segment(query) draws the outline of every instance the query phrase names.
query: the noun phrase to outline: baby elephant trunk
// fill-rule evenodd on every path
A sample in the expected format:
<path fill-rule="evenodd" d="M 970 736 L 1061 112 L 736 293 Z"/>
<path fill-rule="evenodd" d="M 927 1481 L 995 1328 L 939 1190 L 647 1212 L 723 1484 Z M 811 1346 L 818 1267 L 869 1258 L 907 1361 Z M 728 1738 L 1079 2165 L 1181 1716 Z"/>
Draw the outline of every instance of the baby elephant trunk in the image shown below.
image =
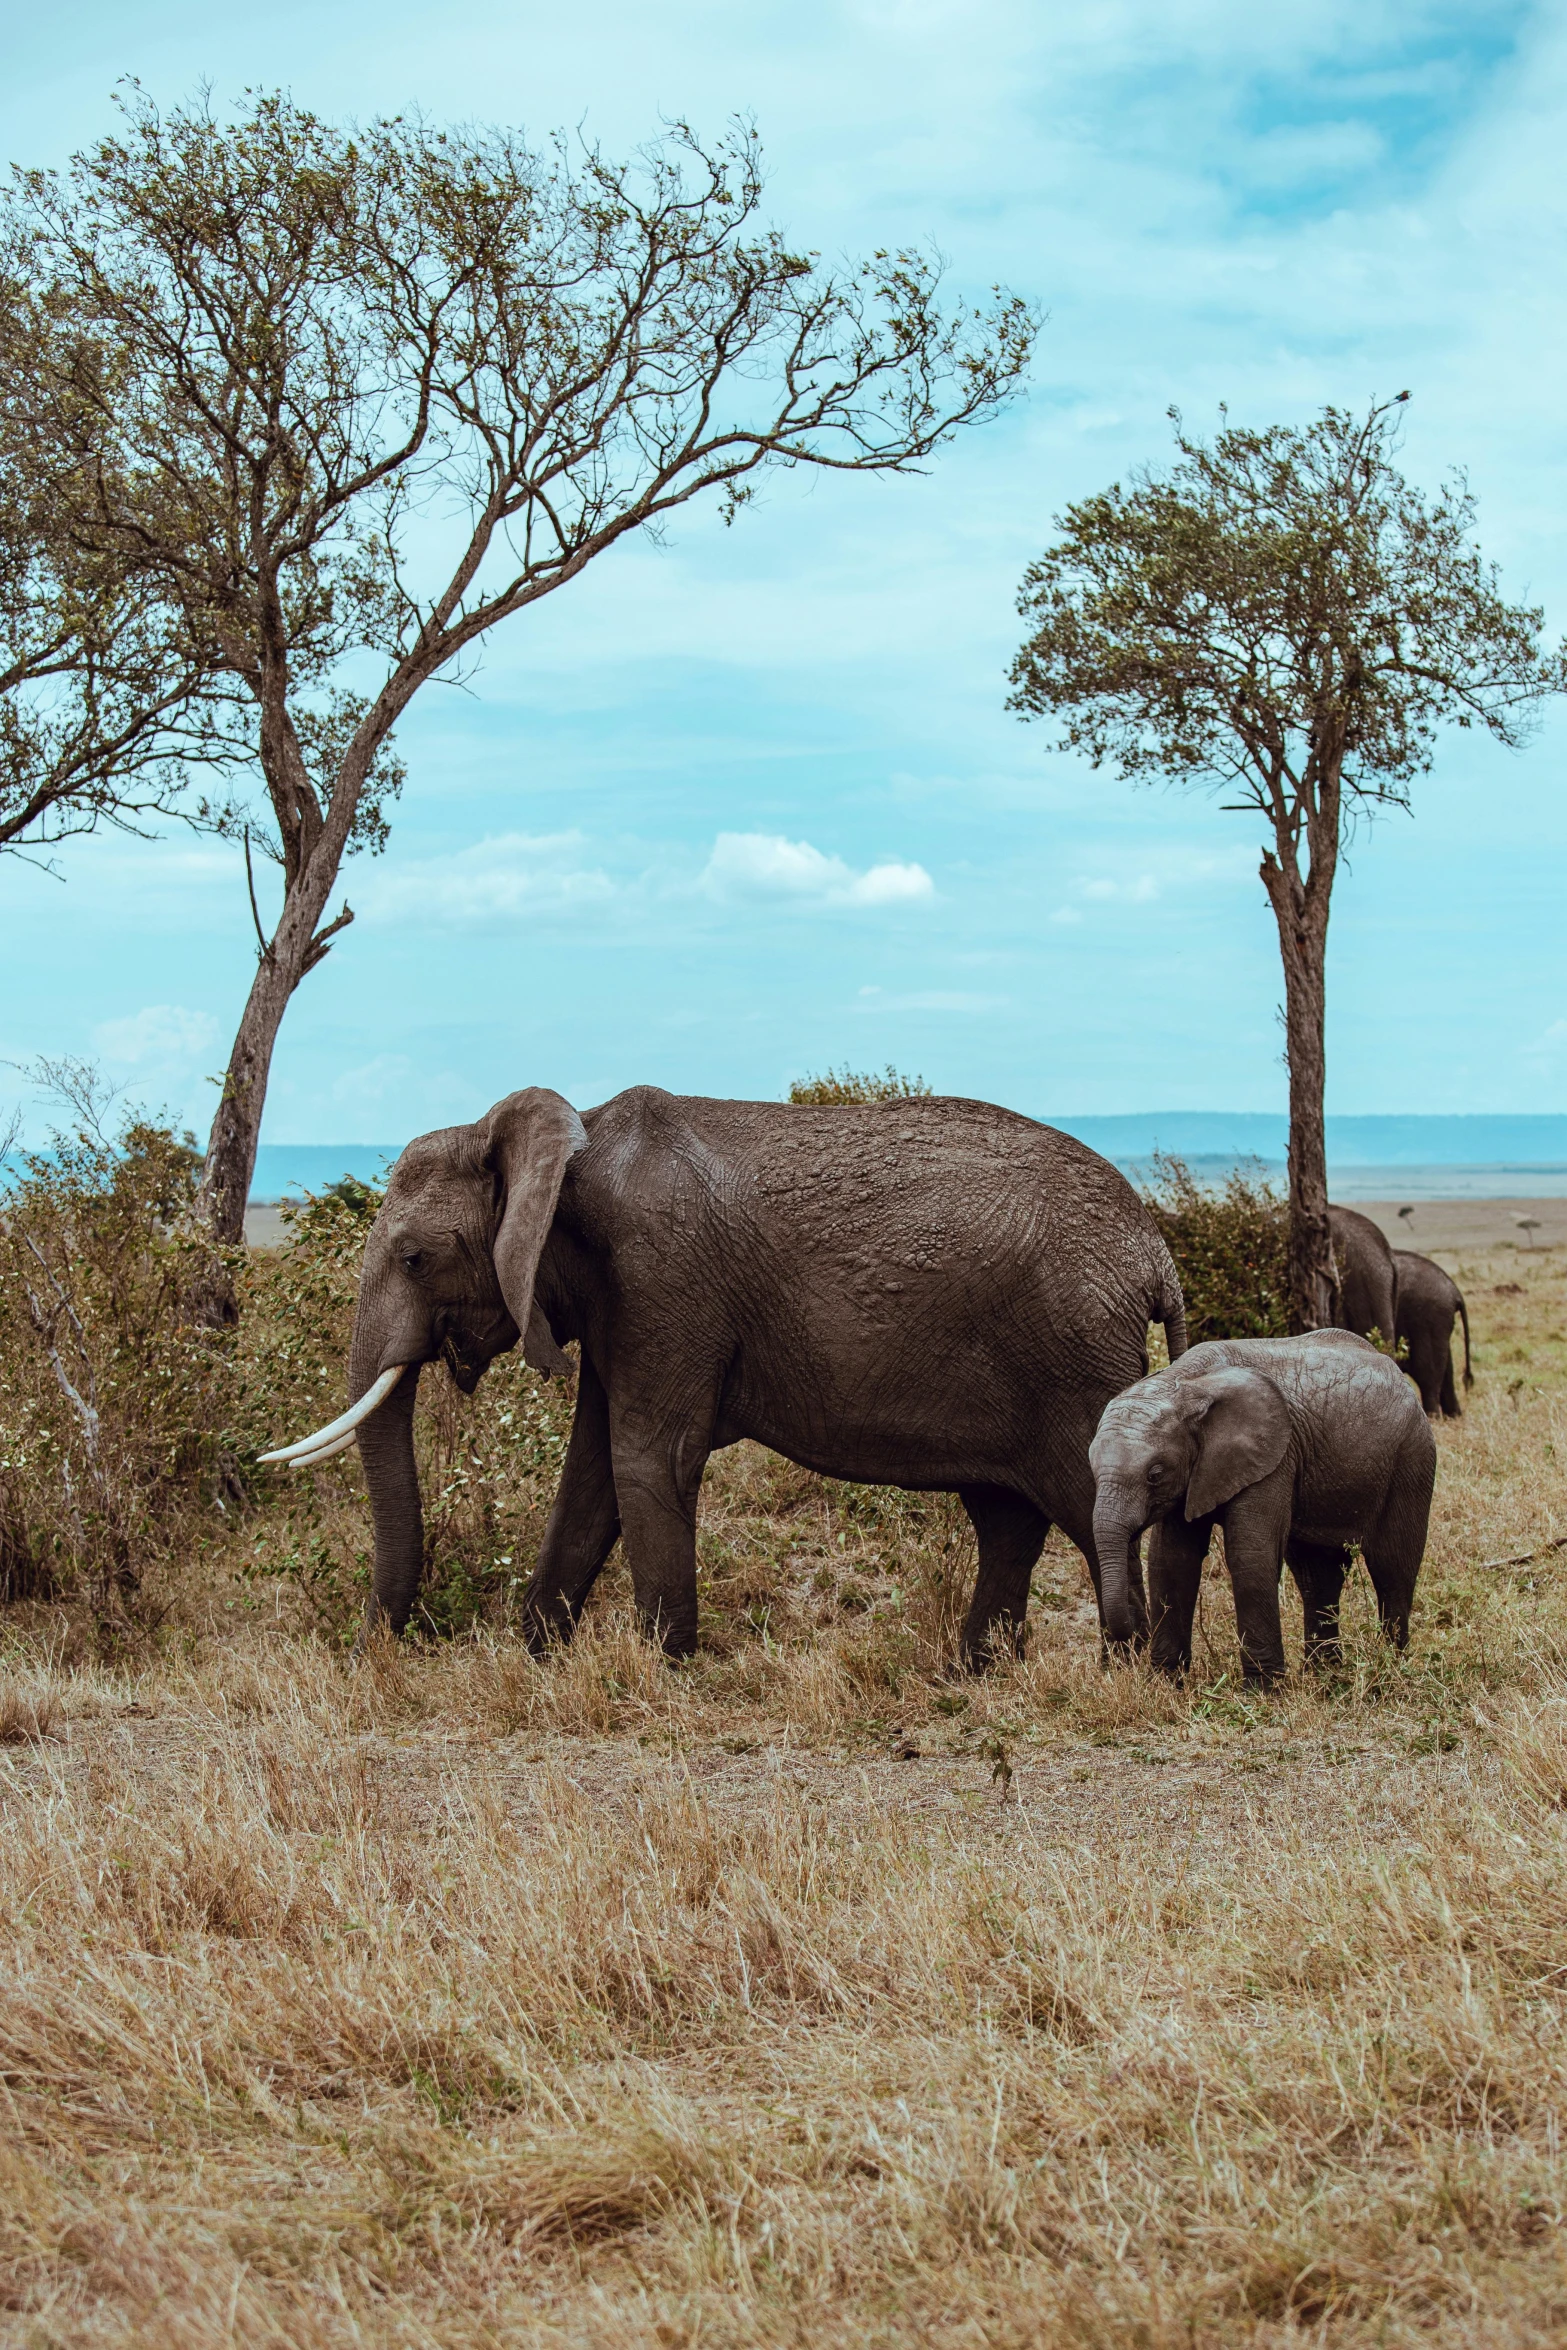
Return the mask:
<path fill-rule="evenodd" d="M 1093 1524 L 1095 1548 L 1100 1572 L 1100 1608 L 1105 1639 L 1113 1649 L 1130 1649 L 1136 1634 L 1132 1593 L 1135 1580 L 1140 1589 L 1140 1572 L 1134 1578 L 1133 1555 L 1147 1517 L 1141 1498 L 1112 1485 L 1101 1490 L 1096 1501 Z"/>

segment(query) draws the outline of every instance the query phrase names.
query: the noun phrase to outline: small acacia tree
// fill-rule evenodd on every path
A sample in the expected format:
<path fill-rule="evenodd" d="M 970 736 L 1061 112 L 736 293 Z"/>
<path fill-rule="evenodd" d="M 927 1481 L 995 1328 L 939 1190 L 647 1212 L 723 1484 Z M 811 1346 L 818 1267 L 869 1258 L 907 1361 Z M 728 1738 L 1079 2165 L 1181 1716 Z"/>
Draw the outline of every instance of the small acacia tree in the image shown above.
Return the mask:
<path fill-rule="evenodd" d="M 1190 437 L 1174 416 L 1177 464 L 1067 508 L 1058 541 L 1027 571 L 1018 604 L 1031 629 L 1013 665 L 1011 709 L 1060 721 L 1059 742 L 1132 779 L 1201 782 L 1236 792 L 1232 806 L 1261 815 L 1268 830 L 1260 871 L 1277 923 L 1284 978 L 1289 1097 L 1290 1317 L 1301 1330 L 1330 1319 L 1334 1284 L 1325 1163 L 1325 965 L 1331 894 L 1346 830 L 1359 812 L 1408 807 L 1411 782 L 1429 767 L 1439 725 L 1481 726 L 1510 747 L 1523 740 L 1535 704 L 1565 683 L 1562 657 L 1541 654 L 1539 609 L 1509 604 L 1471 541 L 1475 505 L 1460 478 L 1429 500 L 1405 482 L 1395 463 L 1400 396 L 1359 418 L 1330 407 L 1311 426 L 1250 431 L 1225 424 L 1211 446 Z"/>
<path fill-rule="evenodd" d="M 732 518 L 768 467 L 811 465 L 878 474 L 913 467 L 953 431 L 993 410 L 1020 381 L 1035 329 L 1025 305 L 998 294 L 988 314 L 943 311 L 933 262 L 903 251 L 836 274 L 761 226 L 759 152 L 744 127 L 709 150 L 682 126 L 625 165 L 559 141 L 540 153 L 511 131 L 437 131 L 418 120 L 383 120 L 349 132 L 269 95 L 230 125 L 201 105 L 164 115 L 136 95 L 123 134 L 77 159 L 67 179 L 25 174 L 13 202 L 14 234 L 29 253 L 38 360 L 4 395 L 52 497 L 71 510 L 76 543 L 150 585 L 200 640 L 212 635 L 253 712 L 251 741 L 284 890 L 236 1036 L 207 1154 L 201 1200 L 220 1240 L 239 1235 L 274 1046 L 288 1000 L 352 915 L 326 916 L 344 854 L 384 839 L 391 731 L 421 685 L 465 672 L 487 632 L 575 578 L 618 540 L 711 493 Z M 217 813 L 250 840 L 253 811 L 236 804 Z"/>

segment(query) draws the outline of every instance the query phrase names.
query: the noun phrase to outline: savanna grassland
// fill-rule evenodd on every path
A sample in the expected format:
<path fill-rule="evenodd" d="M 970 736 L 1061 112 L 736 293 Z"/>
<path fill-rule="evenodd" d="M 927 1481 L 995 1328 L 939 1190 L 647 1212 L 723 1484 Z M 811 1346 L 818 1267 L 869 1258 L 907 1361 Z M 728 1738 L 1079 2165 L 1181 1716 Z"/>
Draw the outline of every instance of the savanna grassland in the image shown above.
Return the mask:
<path fill-rule="evenodd" d="M 354 1673 L 342 1649 L 365 1538 L 352 1455 L 148 1568 L 125 1637 L 93 1644 L 63 1601 L 22 1600 L 6 1611 L 0 1702 L 0 2066 L 5 2077 L 0 2340 L 31 2345 L 500 2345 L 1557 2344 L 1567 2335 L 1567 1552 L 1546 1547 L 1567 1531 L 1567 1254 L 1505 1250 L 1457 1263 L 1476 1325 L 1478 1382 L 1464 1421 L 1441 1429 L 1437 1513 L 1407 1658 L 1380 1654 L 1364 1574 L 1347 1593 L 1344 1674 L 1258 1699 L 1240 1688 L 1223 1577 L 1205 1586 L 1198 1674 L 1184 1691 L 1099 1666 L 1083 1563 L 1055 1537 L 1038 1572 L 1030 1656 L 981 1683 L 946 1677 L 973 1549 L 954 1505 L 829 1486 L 747 1447 L 713 1463 L 703 1525 L 704 1653 L 671 1672 L 633 1634 L 624 1571 L 612 1565 L 573 1651 L 536 1664 L 507 1635 L 505 1597 L 536 1539 L 566 1405 L 517 1370 L 489 1408 L 487 1445 L 518 1437 L 518 1481 L 462 1524 L 490 1545 L 486 1605 Z M 430 1380 L 433 1521 L 496 1467 Z"/>

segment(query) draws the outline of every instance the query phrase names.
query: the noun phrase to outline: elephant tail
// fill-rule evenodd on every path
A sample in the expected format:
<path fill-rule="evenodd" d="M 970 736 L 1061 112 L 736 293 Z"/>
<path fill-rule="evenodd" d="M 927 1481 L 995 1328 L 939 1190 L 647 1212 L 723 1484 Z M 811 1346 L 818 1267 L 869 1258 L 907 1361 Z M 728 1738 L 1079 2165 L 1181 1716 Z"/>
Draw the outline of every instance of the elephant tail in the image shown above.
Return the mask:
<path fill-rule="evenodd" d="M 1163 1323 L 1169 1360 L 1173 1363 L 1188 1350 L 1189 1341 L 1183 1292 L 1173 1261 L 1166 1252 L 1164 1260 L 1156 1318 Z"/>
<path fill-rule="evenodd" d="M 1458 1310 L 1463 1324 L 1465 1349 L 1463 1379 L 1466 1390 L 1471 1389 L 1474 1383 L 1471 1365 L 1470 1335 L 1466 1303 L 1461 1291 L 1458 1291 Z"/>

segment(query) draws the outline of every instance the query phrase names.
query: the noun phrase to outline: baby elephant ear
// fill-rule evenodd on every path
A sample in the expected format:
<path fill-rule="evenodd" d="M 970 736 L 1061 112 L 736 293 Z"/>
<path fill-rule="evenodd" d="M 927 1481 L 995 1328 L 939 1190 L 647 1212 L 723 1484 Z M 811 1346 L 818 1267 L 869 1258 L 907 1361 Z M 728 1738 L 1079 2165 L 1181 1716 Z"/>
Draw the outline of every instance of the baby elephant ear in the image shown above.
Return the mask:
<path fill-rule="evenodd" d="M 1210 1514 L 1238 1493 L 1269 1475 L 1284 1457 L 1290 1438 L 1290 1420 L 1279 1388 L 1262 1371 L 1233 1366 L 1184 1383 L 1186 1403 L 1195 1424 L 1196 1457 L 1187 1492 L 1185 1515 L 1189 1521 Z"/>
<path fill-rule="evenodd" d="M 547 1089 L 532 1088 L 514 1093 L 493 1108 L 480 1123 L 478 1131 L 484 1159 L 497 1181 L 500 1197 L 500 1216 L 493 1246 L 495 1273 L 506 1307 L 525 1339 L 525 1358 L 551 1370 L 566 1366 L 532 1300 L 536 1273 L 569 1159 L 588 1140 L 581 1120 L 566 1099 Z"/>

